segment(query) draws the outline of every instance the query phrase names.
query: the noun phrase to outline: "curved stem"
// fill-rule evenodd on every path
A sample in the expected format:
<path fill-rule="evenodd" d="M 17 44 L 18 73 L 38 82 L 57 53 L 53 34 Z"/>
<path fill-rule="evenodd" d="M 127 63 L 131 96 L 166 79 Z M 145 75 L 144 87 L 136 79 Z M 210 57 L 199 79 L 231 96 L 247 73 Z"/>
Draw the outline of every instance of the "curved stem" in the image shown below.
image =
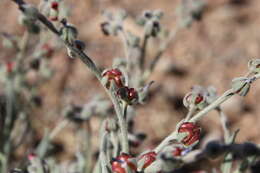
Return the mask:
<path fill-rule="evenodd" d="M 194 113 L 196 109 L 196 107 L 194 106 L 192 106 L 189 111 L 184 121 L 185 121 L 185 122 L 189 120 Z"/>
<path fill-rule="evenodd" d="M 146 52 L 148 41 L 150 37 L 150 36 L 145 34 L 144 37 L 143 43 L 141 49 L 140 61 L 139 64 L 140 62 L 139 66 L 141 71 L 145 70 L 144 69 L 145 64 Z"/>
<path fill-rule="evenodd" d="M 129 69 L 130 62 L 129 58 L 128 43 L 127 36 L 124 30 L 122 30 L 124 29 L 120 30 L 119 35 L 122 41 L 124 48 L 124 52 L 127 62 L 127 72 Z"/>
<path fill-rule="evenodd" d="M 207 113 L 213 109 L 214 109 L 220 105 L 222 103 L 228 99 L 232 96 L 234 95 L 234 93 L 232 89 L 229 89 L 221 96 L 212 103 L 202 110 L 193 116 L 194 117 L 190 119 L 189 122 L 195 122 L 202 118 Z M 165 146 L 169 145 L 170 141 L 174 139 L 177 139 L 177 127 L 176 130 L 173 132 L 162 141 L 154 150 L 156 152 L 158 152 L 162 150 Z"/>
<path fill-rule="evenodd" d="M 60 33 L 56 28 L 44 15 L 39 12 L 38 12 L 36 17 L 40 22 L 62 40 L 65 45 L 68 48 L 76 54 L 81 60 L 91 71 L 96 77 L 99 81 L 102 84 L 101 80 L 102 80 L 101 72 L 99 69 L 89 56 L 83 51 L 72 45 L 65 40 L 63 40 L 60 37 Z M 118 119 L 122 137 L 123 141 L 123 152 L 129 153 L 129 150 L 126 123 L 123 117 L 123 112 L 118 100 L 115 95 L 113 91 L 109 91 L 106 87 L 102 85 L 103 86 L 111 100 L 114 106 Z M 18 5 L 20 10 L 25 13 L 27 7 L 25 2 L 22 0 L 11 0 L 13 1 Z"/>
<path fill-rule="evenodd" d="M 189 122 L 195 122 L 202 118 L 202 117 L 210 111 L 216 108 L 225 101 L 227 100 L 235 94 L 233 90 L 231 89 L 228 90 L 221 96 L 205 108 L 193 116 L 194 117 L 190 119 Z"/>
<path fill-rule="evenodd" d="M 122 147 L 122 151 L 125 153 L 129 153 L 129 145 L 128 140 L 127 123 L 125 117 L 124 119 L 124 114 L 119 102 L 115 94 L 114 83 L 111 90 L 112 91 L 107 90 L 107 92 L 111 99 L 114 106 L 119 123 L 120 131 L 121 131 Z"/>

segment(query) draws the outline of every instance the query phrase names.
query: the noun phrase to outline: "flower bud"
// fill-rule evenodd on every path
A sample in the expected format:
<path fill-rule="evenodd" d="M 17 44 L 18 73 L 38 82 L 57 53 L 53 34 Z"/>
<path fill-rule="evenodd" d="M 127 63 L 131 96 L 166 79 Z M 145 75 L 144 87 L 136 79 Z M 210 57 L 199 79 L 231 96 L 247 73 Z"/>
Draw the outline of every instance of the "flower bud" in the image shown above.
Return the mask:
<path fill-rule="evenodd" d="M 206 100 L 204 96 L 200 93 L 195 93 L 191 92 L 187 94 L 186 94 L 183 100 L 183 103 L 185 107 L 190 108 L 193 106 L 194 106 L 198 109 L 200 109 L 198 110 L 205 108 L 203 107 L 207 106 Z"/>
<path fill-rule="evenodd" d="M 240 77 L 238 78 L 234 78 L 232 81 L 231 85 L 234 92 L 241 96 L 247 96 L 245 95 L 249 92 L 250 86 L 251 84 L 254 79 L 255 78 Z"/>
<path fill-rule="evenodd" d="M 260 59 L 253 59 L 249 61 L 248 64 L 249 71 L 255 73 L 255 74 L 260 72 Z"/>
<path fill-rule="evenodd" d="M 158 20 L 162 18 L 164 14 L 163 13 L 161 10 L 155 10 L 153 13 L 154 15 Z"/>
<path fill-rule="evenodd" d="M 102 23 L 101 24 L 101 29 L 104 35 L 109 36 L 107 35 L 112 35 L 116 36 L 120 30 L 123 30 L 123 22 L 127 16 L 127 14 L 124 10 L 121 11 L 115 15 L 109 12 L 106 12 L 106 11 L 102 14 L 108 19 Z"/>
<path fill-rule="evenodd" d="M 117 18 L 122 21 L 126 19 L 128 15 L 126 11 L 124 10 L 120 10 L 117 15 L 118 15 Z"/>
<path fill-rule="evenodd" d="M 143 16 L 144 17 L 147 19 L 151 19 L 153 16 L 152 11 L 144 11 Z"/>
<path fill-rule="evenodd" d="M 35 20 L 32 19 L 27 16 L 23 15 L 22 14 L 19 18 L 19 23 L 23 25 L 27 28 L 28 32 L 32 33 L 33 34 L 38 34 L 40 31 L 40 27 Z"/>
<path fill-rule="evenodd" d="M 78 35 L 78 32 L 75 26 L 74 28 L 74 25 L 70 24 L 69 25 L 65 19 L 64 18 L 61 22 L 63 23 L 63 26 L 60 31 L 60 37 L 65 41 L 72 45 L 74 45 L 74 41 L 75 41 Z"/>
<path fill-rule="evenodd" d="M 23 4 L 25 5 L 22 5 L 23 10 L 24 8 L 24 13 L 26 17 L 30 20 L 37 20 L 39 13 L 38 9 L 32 5 L 28 4 Z"/>
<path fill-rule="evenodd" d="M 132 173 L 135 173 L 137 170 L 137 166 L 136 166 L 137 164 L 135 158 L 129 155 L 130 154 L 123 153 L 117 157 L 113 159 L 112 159 L 111 163 L 112 167 L 112 171 L 115 173 L 127 173 L 127 169 L 128 170 Z"/>
<path fill-rule="evenodd" d="M 188 147 L 196 145 L 199 141 L 201 130 L 201 128 L 195 124 L 191 122 L 185 122 L 181 124 L 178 130 L 178 135 L 182 137 L 181 140 L 180 138 L 182 144 L 187 147 Z"/>
<path fill-rule="evenodd" d="M 151 36 L 156 37 L 157 36 L 161 29 L 160 28 L 160 23 L 158 21 L 154 21 L 152 25 L 152 27 Z"/>

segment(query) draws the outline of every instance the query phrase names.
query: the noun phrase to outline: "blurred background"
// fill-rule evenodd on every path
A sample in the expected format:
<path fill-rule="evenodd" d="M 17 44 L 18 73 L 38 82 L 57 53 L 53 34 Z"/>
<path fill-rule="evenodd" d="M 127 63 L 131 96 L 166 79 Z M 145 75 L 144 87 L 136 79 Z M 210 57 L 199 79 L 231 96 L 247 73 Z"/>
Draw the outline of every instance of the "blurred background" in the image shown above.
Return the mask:
<path fill-rule="evenodd" d="M 214 86 L 220 94 L 229 89 L 231 80 L 235 77 L 246 75 L 248 59 L 259 58 L 260 50 L 260 1 L 254 0 L 207 0 L 205 12 L 201 20 L 192 24 L 189 28 L 183 29 L 177 34 L 175 39 L 163 55 L 150 79 L 155 81 L 150 99 L 145 105 L 137 106 L 137 115 L 135 119 L 135 125 L 136 131 L 145 132 L 148 136 L 140 150 L 154 147 L 175 128 L 176 123 L 186 115 L 187 110 L 182 103 L 183 96 L 190 91 L 191 87 L 195 85 L 208 86 Z M 170 29 L 176 27 L 176 8 L 181 1 L 177 0 L 65 0 L 65 4 L 69 9 L 68 21 L 76 25 L 79 31 L 79 38 L 86 42 L 86 52 L 100 67 L 107 68 L 111 67 L 113 58 L 124 56 L 123 46 L 118 38 L 113 36 L 104 36 L 99 25 L 105 20 L 101 13 L 105 10 L 116 11 L 123 8 L 129 15 L 125 23 L 126 30 L 137 32 L 141 29 L 135 25 L 134 19 L 145 11 L 158 9 L 164 12 L 162 23 L 166 29 Z M 55 51 L 50 63 L 55 72 L 53 77 L 47 82 L 39 86 L 39 90 L 43 102 L 41 107 L 33 110 L 30 117 L 33 121 L 32 126 L 35 131 L 35 142 L 43 137 L 45 128 L 53 128 L 59 124 L 62 118 L 62 109 L 68 104 L 72 103 L 81 105 L 87 103 L 97 94 L 105 94 L 103 89 L 91 73 L 79 59 L 70 60 L 67 56 L 65 47 Z M 260 143 L 260 121 L 259 117 L 260 109 L 258 105 L 260 101 L 260 84 L 256 82 L 249 93 L 245 98 L 236 95 L 221 106 L 227 115 L 230 128 L 234 130 L 241 129 L 237 138 L 237 142 L 249 141 Z M 26 29 L 18 23 L 19 12 L 16 5 L 9 0 L 0 0 L 0 32 L 6 32 L 13 34 L 22 35 Z M 54 142 L 60 149 L 56 156 L 61 160 L 71 158 L 74 154 L 77 141 L 74 132 L 75 126 L 71 123 L 55 137 Z M 216 112 L 212 111 L 200 122 L 206 139 L 215 136 L 222 136 L 222 132 L 219 117 Z M 99 118 L 93 118 L 90 123 L 93 133 L 91 142 L 97 147 L 98 140 Z M 0 42 L 0 58 L 1 64 L 15 56 L 14 52 L 5 48 Z M 154 39 L 148 46 L 148 57 L 153 54 L 158 42 Z M 17 157 L 25 152 L 25 146 L 17 149 Z M 1 95 L 4 91 L 1 83 L 0 88 Z M 25 2 L 37 3 L 37 1 L 29 0 Z M 35 74 L 30 74 L 29 78 Z"/>

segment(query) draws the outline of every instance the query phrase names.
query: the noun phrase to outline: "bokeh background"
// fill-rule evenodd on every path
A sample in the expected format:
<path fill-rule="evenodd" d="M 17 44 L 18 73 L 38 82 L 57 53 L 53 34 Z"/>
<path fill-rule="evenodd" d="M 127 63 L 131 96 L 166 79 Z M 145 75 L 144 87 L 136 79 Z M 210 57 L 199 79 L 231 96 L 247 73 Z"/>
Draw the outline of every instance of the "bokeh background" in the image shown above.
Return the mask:
<path fill-rule="evenodd" d="M 260 57 L 260 1 L 256 0 L 207 0 L 206 10 L 201 21 L 193 23 L 191 27 L 180 31 L 175 40 L 167 49 L 150 79 L 155 81 L 152 90 L 152 96 L 147 104 L 137 107 L 136 126 L 136 131 L 144 132 L 149 136 L 141 147 L 143 149 L 152 147 L 157 144 L 174 129 L 177 122 L 183 118 L 187 112 L 181 100 L 193 85 L 214 86 L 220 94 L 229 88 L 231 80 L 235 77 L 243 76 L 247 71 L 247 63 L 249 59 Z M 103 35 L 100 29 L 100 23 L 105 20 L 101 13 L 104 9 L 115 11 L 123 8 L 130 15 L 125 22 L 126 29 L 135 32 L 139 31 L 134 22 L 135 18 L 145 10 L 161 9 L 164 13 L 162 24 L 169 29 L 176 27 L 176 8 L 181 0 L 65 0 L 66 4 L 70 9 L 69 21 L 77 26 L 80 35 L 80 39 L 86 42 L 86 51 L 99 66 L 106 68 L 111 66 L 113 58 L 124 56 L 123 46 L 117 37 Z M 55 127 L 61 119 L 61 109 L 69 103 L 84 104 L 97 94 L 105 94 L 101 86 L 80 60 L 72 60 L 67 57 L 65 48 L 55 52 L 50 64 L 55 70 L 55 74 L 49 82 L 40 87 L 40 92 L 43 97 L 43 107 L 32 112 L 33 123 L 39 140 L 42 136 L 46 127 L 51 128 Z M 248 141 L 260 143 L 260 120 L 259 116 L 260 110 L 259 104 L 260 100 L 260 82 L 255 82 L 248 95 L 244 98 L 236 96 L 224 103 L 222 107 L 228 117 L 229 125 L 232 130 L 241 129 L 237 138 L 237 142 Z M 0 0 L 0 32 L 7 31 L 12 34 L 22 35 L 24 29 L 17 21 L 19 13 L 16 5 L 9 0 Z M 66 159 L 73 156 L 76 142 L 73 125 L 69 125 L 53 140 L 62 147 L 62 152 L 59 153 L 60 159 Z M 217 113 L 213 111 L 200 122 L 206 137 L 220 137 L 222 133 L 220 122 Z M 95 145 L 98 141 L 98 119 L 93 118 L 90 123 L 94 133 L 91 141 Z M 12 51 L 6 50 L 0 43 L 0 56 L 1 60 L 10 58 L 14 55 Z M 157 44 L 154 40 L 148 45 L 148 60 Z M 37 3 L 37 1 L 28 0 L 27 2 Z M 18 152 L 25 152 L 21 148 Z"/>

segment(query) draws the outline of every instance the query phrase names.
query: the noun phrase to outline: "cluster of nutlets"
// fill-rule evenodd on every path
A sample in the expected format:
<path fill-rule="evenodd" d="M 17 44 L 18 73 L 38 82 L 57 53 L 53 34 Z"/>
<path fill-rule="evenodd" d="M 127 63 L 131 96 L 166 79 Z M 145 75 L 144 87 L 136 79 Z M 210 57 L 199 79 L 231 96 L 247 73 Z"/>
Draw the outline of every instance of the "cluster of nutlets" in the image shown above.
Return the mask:
<path fill-rule="evenodd" d="M 112 171 L 116 173 L 124 173 L 129 172 L 133 173 L 145 171 L 150 170 L 158 170 L 155 172 L 163 172 L 162 168 L 158 168 L 158 164 L 156 164 L 156 161 L 161 160 L 162 156 L 165 152 L 170 153 L 173 158 L 177 158 L 177 159 L 185 155 L 190 151 L 191 151 L 191 147 L 198 143 L 200 135 L 200 127 L 193 123 L 189 122 L 183 122 L 178 129 L 178 134 L 182 135 L 185 134 L 185 137 L 178 144 L 174 144 L 172 148 L 169 150 L 156 153 L 155 151 L 149 151 L 142 154 L 136 158 L 132 156 L 129 154 L 123 153 L 117 157 L 112 159 L 111 163 L 112 167 Z"/>
<path fill-rule="evenodd" d="M 124 80 L 123 73 L 118 69 L 110 69 L 112 70 L 107 70 L 103 72 L 102 77 L 103 75 L 103 82 L 106 87 L 107 88 L 109 89 L 113 84 L 111 83 L 115 83 L 114 84 L 116 88 L 116 93 L 119 98 L 123 101 L 129 105 L 131 105 L 137 103 L 138 99 L 138 93 L 135 89 L 124 85 Z"/>
<path fill-rule="evenodd" d="M 136 158 L 126 153 L 122 153 L 111 161 L 112 171 L 116 173 L 136 172 L 140 172 L 145 170 L 149 168 L 154 163 L 161 158 L 161 156 L 165 151 L 156 152 L 154 151 L 149 151 L 142 154 Z M 170 152 L 173 157 L 178 158 L 188 153 L 194 145 L 196 145 L 199 141 L 201 130 L 201 128 L 197 125 L 195 123 L 186 121 L 181 123 L 178 128 L 178 139 L 171 149 Z M 130 88 L 124 85 L 124 80 L 123 73 L 118 69 L 111 69 L 103 72 L 102 77 L 103 77 L 102 81 L 105 87 L 109 89 L 111 88 L 115 88 L 118 97 L 123 101 L 130 105 L 137 103 L 138 97 L 138 92 L 134 88 Z M 204 100 L 200 94 L 195 99 L 196 104 Z M 163 170 L 159 170 L 159 172 Z M 169 150 L 166 151 L 169 152 Z"/>

